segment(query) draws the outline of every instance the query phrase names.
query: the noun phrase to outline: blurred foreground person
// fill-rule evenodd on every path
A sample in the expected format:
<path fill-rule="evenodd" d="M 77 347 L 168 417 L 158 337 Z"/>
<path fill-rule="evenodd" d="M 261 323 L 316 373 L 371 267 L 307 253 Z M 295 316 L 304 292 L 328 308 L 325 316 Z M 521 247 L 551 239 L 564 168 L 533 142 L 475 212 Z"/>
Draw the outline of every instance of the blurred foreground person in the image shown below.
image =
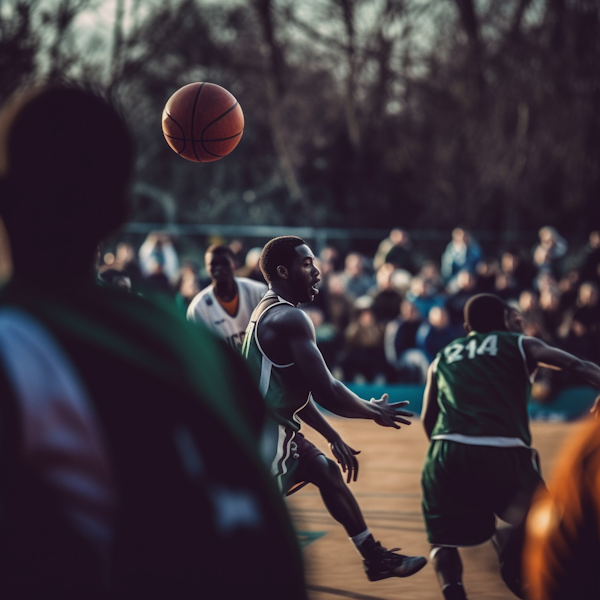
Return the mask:
<path fill-rule="evenodd" d="M 445 600 L 463 600 L 467 597 L 462 582 L 462 563 L 457 548 L 477 545 L 493 539 L 499 555 L 501 575 L 512 592 L 522 598 L 524 593 L 521 577 L 521 552 L 525 515 L 535 491 L 543 482 L 531 443 L 527 405 L 531 380 L 538 366 L 544 365 L 572 372 L 600 389 L 600 368 L 595 364 L 583 361 L 536 338 L 523 335 L 521 315 L 493 294 L 479 294 L 472 297 L 464 307 L 466 337 L 456 339 L 438 353 L 430 368 L 424 395 L 422 419 L 430 444 L 422 474 L 423 511 L 434 568 Z M 496 517 L 500 518 L 510 526 L 496 532 Z"/>
<path fill-rule="evenodd" d="M 99 239 L 124 222 L 128 209 L 127 192 L 133 161 L 132 141 L 117 111 L 95 93 L 67 83 L 40 86 L 16 95 L 0 114 L 0 210 L 10 242 L 14 274 L 0 294 L 0 597 L 14 599 L 164 599 L 256 597 L 278 600 L 285 585 L 286 598 L 306 599 L 300 555 L 283 505 L 255 451 L 265 406 L 240 356 L 207 331 L 191 327 L 170 302 L 162 306 L 112 286 L 95 285 L 94 260 Z M 42 269 L 48 248 L 71 257 L 68 271 Z"/>
<path fill-rule="evenodd" d="M 529 600 L 597 600 L 600 596 L 600 583 L 597 570 L 600 560 L 600 420 L 594 419 L 582 425 L 563 448 L 551 481 L 547 490 L 541 489 L 535 498 L 527 519 L 523 564 Z"/>

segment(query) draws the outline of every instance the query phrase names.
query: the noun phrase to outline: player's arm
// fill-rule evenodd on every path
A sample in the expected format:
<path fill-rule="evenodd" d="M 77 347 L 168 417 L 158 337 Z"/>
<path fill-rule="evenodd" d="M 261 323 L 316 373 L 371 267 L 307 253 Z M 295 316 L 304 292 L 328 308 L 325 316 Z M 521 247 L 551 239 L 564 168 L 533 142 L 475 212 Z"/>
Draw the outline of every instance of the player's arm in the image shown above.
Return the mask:
<path fill-rule="evenodd" d="M 569 353 L 554 347 L 550 346 L 538 338 L 528 337 L 523 337 L 523 348 L 529 365 L 542 366 L 566 371 L 579 376 L 584 379 L 592 385 L 600 389 L 600 367 L 589 361 L 584 361 Z"/>
<path fill-rule="evenodd" d="M 429 367 L 427 375 L 427 379 L 423 399 L 421 418 L 427 437 L 430 438 L 436 421 L 439 414 L 439 406 L 437 399 L 438 390 L 435 375 L 435 367 L 437 363 L 436 359 Z"/>
<path fill-rule="evenodd" d="M 413 414 L 400 409 L 409 402 L 401 402 L 393 404 L 388 403 L 388 393 L 377 400 L 365 401 L 332 376 L 315 341 L 314 327 L 308 316 L 302 311 L 297 309 L 286 310 L 285 318 L 277 318 L 278 338 L 284 341 L 286 350 L 301 373 L 316 402 L 324 408 L 342 417 L 371 419 L 381 426 L 400 428 L 400 424 L 411 424 L 404 418 Z"/>
<path fill-rule="evenodd" d="M 332 427 L 319 410 L 311 398 L 306 406 L 299 414 L 300 418 L 308 425 L 314 429 L 324 437 L 329 443 L 330 449 L 341 467 L 343 472 L 347 474 L 347 482 L 356 481 L 358 476 L 358 461 L 355 456 L 360 453 L 349 446 L 344 442 L 338 432 Z"/>
<path fill-rule="evenodd" d="M 541 340 L 531 337 L 525 337 L 523 340 L 523 348 L 529 365 L 540 366 L 562 370 L 572 373 L 579 376 L 596 388 L 600 389 L 600 367 L 594 363 L 589 361 L 584 361 L 569 353 L 554 347 L 550 346 Z M 600 396 L 598 396 L 591 411 L 598 417 L 600 414 Z"/>

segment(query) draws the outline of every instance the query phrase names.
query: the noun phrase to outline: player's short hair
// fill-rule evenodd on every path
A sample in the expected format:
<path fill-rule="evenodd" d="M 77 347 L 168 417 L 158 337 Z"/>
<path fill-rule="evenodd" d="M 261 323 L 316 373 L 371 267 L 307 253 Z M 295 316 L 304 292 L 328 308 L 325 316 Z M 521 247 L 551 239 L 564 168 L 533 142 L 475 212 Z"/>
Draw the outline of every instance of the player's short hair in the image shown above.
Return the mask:
<path fill-rule="evenodd" d="M 464 319 L 466 324 L 474 331 L 481 333 L 497 330 L 506 330 L 506 312 L 511 309 L 502 299 L 495 295 L 486 293 L 472 296 L 465 305 L 464 310 Z"/>
<path fill-rule="evenodd" d="M 272 239 L 265 245 L 261 253 L 259 264 L 262 273 L 266 281 L 270 283 L 278 277 L 276 269 L 280 264 L 290 269 L 294 260 L 297 256 L 295 250 L 298 246 L 307 244 L 304 240 L 295 236 L 281 236 Z"/>
<path fill-rule="evenodd" d="M 207 248 L 205 253 L 205 257 L 209 255 L 224 255 L 228 256 L 231 260 L 235 262 L 235 255 L 232 249 L 228 245 L 220 244 L 213 244 Z"/>

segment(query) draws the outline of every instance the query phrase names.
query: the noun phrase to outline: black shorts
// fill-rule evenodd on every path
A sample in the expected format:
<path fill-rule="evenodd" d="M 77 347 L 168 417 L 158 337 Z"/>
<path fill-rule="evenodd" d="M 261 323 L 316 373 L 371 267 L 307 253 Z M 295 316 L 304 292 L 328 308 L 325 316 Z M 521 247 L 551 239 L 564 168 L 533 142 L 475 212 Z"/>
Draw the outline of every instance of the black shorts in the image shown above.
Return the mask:
<path fill-rule="evenodd" d="M 296 461 L 295 468 L 289 481 L 289 485 L 288 490 L 284 492 L 286 496 L 290 495 L 303 487 L 310 482 L 305 479 L 306 469 L 310 462 L 320 455 L 324 455 L 322 451 L 304 437 L 300 432 L 296 432 L 294 438 L 291 443 L 291 459 Z"/>

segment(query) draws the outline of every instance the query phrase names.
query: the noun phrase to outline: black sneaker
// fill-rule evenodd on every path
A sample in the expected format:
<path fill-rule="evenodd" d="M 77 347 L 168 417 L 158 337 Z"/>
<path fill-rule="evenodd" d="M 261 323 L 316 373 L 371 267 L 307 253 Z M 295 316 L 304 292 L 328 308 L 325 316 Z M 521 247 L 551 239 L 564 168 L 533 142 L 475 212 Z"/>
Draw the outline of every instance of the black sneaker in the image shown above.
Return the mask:
<path fill-rule="evenodd" d="M 400 548 L 389 550 L 383 548 L 379 542 L 371 542 L 368 548 L 364 548 L 364 543 L 360 550 L 367 550 L 368 558 L 364 558 L 364 567 L 366 575 L 370 581 L 376 581 L 392 577 L 407 577 L 412 575 L 422 569 L 428 561 L 424 557 L 419 556 L 415 557 L 402 555 L 394 552 Z M 369 544 L 368 540 L 365 544 Z"/>
<path fill-rule="evenodd" d="M 454 584 L 448 584 L 442 588 L 442 592 L 445 600 L 468 600 L 463 587 L 459 582 Z"/>

